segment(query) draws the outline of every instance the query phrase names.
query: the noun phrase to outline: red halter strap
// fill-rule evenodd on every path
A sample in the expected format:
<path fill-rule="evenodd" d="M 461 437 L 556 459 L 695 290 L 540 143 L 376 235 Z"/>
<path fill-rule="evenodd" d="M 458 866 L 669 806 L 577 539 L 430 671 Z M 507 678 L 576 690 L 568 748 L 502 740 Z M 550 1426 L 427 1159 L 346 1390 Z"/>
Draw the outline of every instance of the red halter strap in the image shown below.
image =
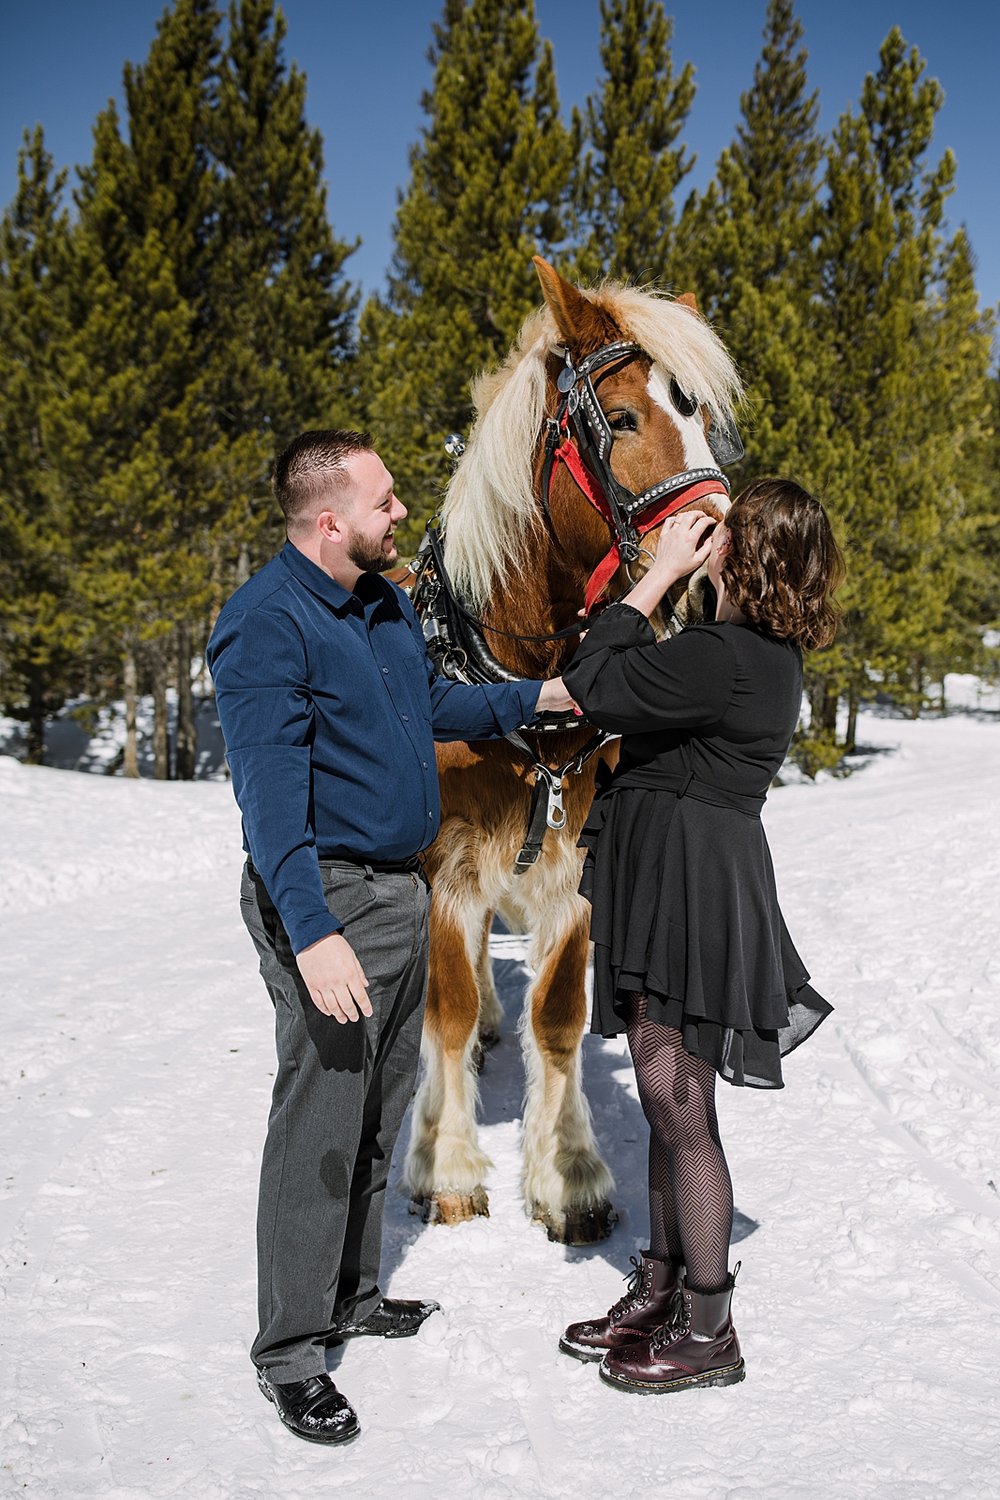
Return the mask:
<path fill-rule="evenodd" d="M 615 532 L 614 518 L 603 491 L 584 463 L 576 446 L 567 435 L 554 451 L 549 483 L 550 492 L 556 464 L 562 461 L 583 494 Z M 708 495 L 724 493 L 718 481 L 709 480 L 695 483 L 676 493 L 663 503 L 643 513 L 643 518 L 635 523 L 640 537 L 653 529 L 669 516 L 692 502 Z M 622 562 L 618 539 L 591 575 L 585 595 L 585 613 L 589 615 Z"/>

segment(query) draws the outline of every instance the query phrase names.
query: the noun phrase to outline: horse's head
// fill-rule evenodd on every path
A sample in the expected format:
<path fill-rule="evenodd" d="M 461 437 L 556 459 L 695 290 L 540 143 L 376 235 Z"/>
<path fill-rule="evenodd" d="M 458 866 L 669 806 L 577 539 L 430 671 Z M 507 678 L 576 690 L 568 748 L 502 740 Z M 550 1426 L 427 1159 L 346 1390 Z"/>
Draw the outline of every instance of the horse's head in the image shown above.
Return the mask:
<path fill-rule="evenodd" d="M 502 369 L 481 378 L 474 390 L 478 418 L 446 498 L 447 554 L 452 580 L 482 610 L 510 585 L 512 571 L 519 569 L 526 580 L 538 578 L 564 610 L 620 593 L 648 566 L 648 549 L 667 515 L 694 506 L 722 517 L 728 507 L 728 485 L 713 451 L 721 432 L 732 442 L 732 409 L 740 387 L 733 361 L 688 296 L 675 300 L 652 291 L 609 284 L 590 292 L 573 287 L 545 262 L 535 258 L 546 306 L 528 319 Z M 701 618 L 704 596 L 695 579 L 680 583 L 672 606 L 682 620 Z"/>
<path fill-rule="evenodd" d="M 729 485 L 720 467 L 723 443 L 729 456 L 734 452 L 732 406 L 740 385 L 726 349 L 700 317 L 692 293 L 673 300 L 639 289 L 610 286 L 586 294 L 569 283 L 537 256 L 534 263 L 562 346 L 548 354 L 548 432 L 537 473 L 539 490 L 555 531 L 587 575 L 587 609 L 609 593 L 616 596 L 645 571 L 666 516 L 700 508 L 720 520 L 729 506 Z M 670 605 L 653 624 L 661 631 L 702 617 L 709 592 L 703 569 L 671 590 Z"/>

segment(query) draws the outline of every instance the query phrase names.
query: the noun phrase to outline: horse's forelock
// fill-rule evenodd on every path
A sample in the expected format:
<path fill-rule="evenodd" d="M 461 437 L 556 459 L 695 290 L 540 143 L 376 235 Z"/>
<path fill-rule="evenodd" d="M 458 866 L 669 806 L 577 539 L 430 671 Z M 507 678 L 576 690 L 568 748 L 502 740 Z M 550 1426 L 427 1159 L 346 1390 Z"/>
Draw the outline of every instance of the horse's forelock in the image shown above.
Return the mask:
<path fill-rule="evenodd" d="M 722 341 L 700 314 L 663 293 L 651 290 L 614 285 L 605 287 L 598 295 L 605 299 L 624 335 L 639 343 L 655 362 L 676 379 L 684 392 L 696 397 L 718 419 L 732 419 L 734 406 L 742 394 L 742 386 L 736 366 Z"/>
<path fill-rule="evenodd" d="M 449 486 L 443 510 L 449 570 L 456 587 L 478 607 L 486 605 L 498 577 L 523 564 L 528 539 L 542 521 L 534 489 L 534 461 L 545 412 L 546 362 L 549 353 L 563 346 L 552 314 L 545 308 L 529 316 L 512 351 L 498 371 L 481 375 L 472 386 L 477 415 L 466 451 Z M 662 292 L 608 283 L 584 294 L 611 316 L 623 337 L 640 344 L 650 357 L 718 418 L 730 418 L 742 391 L 738 372 L 724 344 L 700 315 Z"/>

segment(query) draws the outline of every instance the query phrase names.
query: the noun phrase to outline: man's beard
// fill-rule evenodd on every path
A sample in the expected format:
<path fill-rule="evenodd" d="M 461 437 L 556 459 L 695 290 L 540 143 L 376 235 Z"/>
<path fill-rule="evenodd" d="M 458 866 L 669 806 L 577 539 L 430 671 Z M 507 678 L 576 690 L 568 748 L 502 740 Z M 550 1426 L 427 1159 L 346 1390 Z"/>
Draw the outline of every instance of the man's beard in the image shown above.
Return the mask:
<path fill-rule="evenodd" d="M 377 544 L 370 543 L 355 533 L 351 538 L 347 548 L 347 555 L 352 564 L 364 572 L 380 573 L 392 567 L 397 559 L 398 554 L 394 550 L 387 554 L 381 543 Z"/>

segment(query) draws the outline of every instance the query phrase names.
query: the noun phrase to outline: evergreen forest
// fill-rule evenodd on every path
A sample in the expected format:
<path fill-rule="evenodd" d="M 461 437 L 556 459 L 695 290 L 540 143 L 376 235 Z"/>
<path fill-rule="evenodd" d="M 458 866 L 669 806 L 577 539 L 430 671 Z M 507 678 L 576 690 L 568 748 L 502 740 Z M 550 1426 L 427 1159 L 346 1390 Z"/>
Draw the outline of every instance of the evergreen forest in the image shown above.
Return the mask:
<path fill-rule="evenodd" d="M 880 695 L 911 714 L 938 700 L 946 672 L 995 673 L 1000 600 L 1000 391 L 994 358 L 995 310 L 980 307 L 970 243 L 946 215 L 957 163 L 933 142 L 943 95 L 925 60 L 894 27 L 858 84 L 857 103 L 823 136 L 795 0 L 761 0 L 762 47 L 739 103 L 738 128 L 702 192 L 687 188 L 694 153 L 685 131 L 697 84 L 691 63 L 674 58 L 672 22 L 660 0 L 600 0 L 600 77 L 582 109 L 561 108 L 553 49 L 541 36 L 532 0 L 446 0 L 429 39 L 432 79 L 399 201 L 384 289 L 363 302 L 325 188 L 327 143 L 306 120 L 304 74 L 286 59 L 286 19 L 273 0 L 171 0 L 142 63 L 124 65 L 122 110 L 111 104 L 94 121 L 92 158 L 71 174 L 50 157 L 42 126 L 24 133 L 16 191 L 0 227 L 0 710 L 24 722 L 29 760 L 41 759 L 45 722 L 69 703 L 124 701 L 130 731 L 121 771 L 136 775 L 135 703 L 152 696 L 156 776 L 189 779 L 195 774 L 194 692 L 204 684 L 202 651 L 219 606 L 282 542 L 268 475 L 275 454 L 303 428 L 340 425 L 372 429 L 409 511 L 401 551 L 412 555 L 448 477 L 442 437 L 470 426 L 470 379 L 503 356 L 540 296 L 530 257 L 539 252 L 583 285 L 611 276 L 695 294 L 745 376 L 744 457 L 731 474 L 734 492 L 763 473 L 789 474 L 822 497 L 834 518 L 849 566 L 837 642 L 807 660 L 808 705 L 796 752 L 806 772 L 837 766 L 854 745 L 858 706 Z"/>

